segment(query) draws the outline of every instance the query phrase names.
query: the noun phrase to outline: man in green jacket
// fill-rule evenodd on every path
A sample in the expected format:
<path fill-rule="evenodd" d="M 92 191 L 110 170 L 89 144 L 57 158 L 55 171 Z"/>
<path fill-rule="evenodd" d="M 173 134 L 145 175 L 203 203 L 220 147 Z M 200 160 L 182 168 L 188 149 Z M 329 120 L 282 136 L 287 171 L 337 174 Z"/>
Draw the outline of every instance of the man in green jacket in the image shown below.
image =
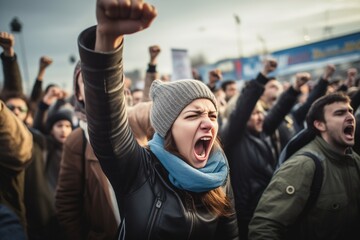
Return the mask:
<path fill-rule="evenodd" d="M 306 121 L 310 131 L 316 131 L 316 138 L 292 155 L 279 169 L 274 175 L 270 183 L 264 192 L 249 226 L 249 239 L 352 239 L 359 239 L 360 227 L 360 156 L 351 150 L 355 140 L 355 120 L 348 96 L 341 93 L 333 93 L 320 98 L 313 104 L 308 113 Z M 318 198 L 310 208 L 305 210 L 306 203 L 310 195 L 310 191 L 315 169 L 315 162 L 309 157 L 302 154 L 307 151 L 316 155 L 320 159 L 324 177 Z"/>

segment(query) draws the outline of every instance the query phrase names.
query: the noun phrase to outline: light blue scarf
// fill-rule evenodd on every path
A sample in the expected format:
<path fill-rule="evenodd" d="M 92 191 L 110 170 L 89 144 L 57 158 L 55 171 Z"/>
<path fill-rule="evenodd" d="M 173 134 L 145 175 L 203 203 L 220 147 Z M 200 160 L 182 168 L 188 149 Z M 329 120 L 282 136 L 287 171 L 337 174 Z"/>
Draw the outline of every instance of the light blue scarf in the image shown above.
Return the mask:
<path fill-rule="evenodd" d="M 169 179 L 173 185 L 180 189 L 182 189 L 194 192 L 205 192 L 216 188 L 224 184 L 228 174 L 228 167 L 225 155 L 221 149 L 215 149 L 209 158 L 205 167 L 198 169 L 194 168 L 178 157 L 172 154 L 164 149 L 164 139 L 159 134 L 155 133 L 153 139 L 149 143 L 150 148 L 169 173 Z"/>

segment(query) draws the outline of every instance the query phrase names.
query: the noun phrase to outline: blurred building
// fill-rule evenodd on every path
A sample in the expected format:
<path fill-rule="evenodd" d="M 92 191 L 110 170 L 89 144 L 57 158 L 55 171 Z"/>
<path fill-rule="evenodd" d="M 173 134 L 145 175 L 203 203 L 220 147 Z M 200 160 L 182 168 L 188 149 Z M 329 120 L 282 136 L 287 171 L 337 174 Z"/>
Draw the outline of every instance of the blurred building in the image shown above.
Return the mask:
<path fill-rule="evenodd" d="M 283 81 L 290 80 L 294 73 L 306 71 L 311 73 L 315 78 L 319 76 L 323 73 L 324 67 L 328 64 L 334 64 L 336 68 L 335 76 L 346 76 L 346 70 L 354 66 L 360 73 L 360 32 L 350 34 L 336 37 L 329 39 L 291 48 L 276 51 L 269 54 L 278 61 L 278 68 L 273 74 L 278 80 Z M 249 57 L 226 59 L 214 63 L 199 67 L 198 70 L 206 83 L 208 80 L 208 71 L 215 68 L 221 69 L 223 73 L 223 79 L 244 80 L 249 80 L 255 78 L 258 73 L 261 69 L 263 58 L 268 56 L 260 55 L 257 55 Z"/>

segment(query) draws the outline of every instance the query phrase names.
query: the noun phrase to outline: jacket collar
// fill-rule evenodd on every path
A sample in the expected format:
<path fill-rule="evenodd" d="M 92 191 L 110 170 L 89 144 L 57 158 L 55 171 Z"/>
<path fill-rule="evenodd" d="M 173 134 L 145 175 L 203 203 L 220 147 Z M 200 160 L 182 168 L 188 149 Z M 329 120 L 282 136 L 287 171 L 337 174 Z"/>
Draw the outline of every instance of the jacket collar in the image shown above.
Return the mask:
<path fill-rule="evenodd" d="M 353 156 L 353 153 L 351 148 L 350 147 L 347 149 L 347 153 L 345 154 L 340 153 L 334 150 L 334 148 L 322 138 L 320 136 L 316 136 L 315 140 L 314 141 L 317 146 L 321 149 L 321 151 L 325 156 L 325 157 L 334 162 L 339 163 L 346 163 L 351 160 L 352 160 Z"/>

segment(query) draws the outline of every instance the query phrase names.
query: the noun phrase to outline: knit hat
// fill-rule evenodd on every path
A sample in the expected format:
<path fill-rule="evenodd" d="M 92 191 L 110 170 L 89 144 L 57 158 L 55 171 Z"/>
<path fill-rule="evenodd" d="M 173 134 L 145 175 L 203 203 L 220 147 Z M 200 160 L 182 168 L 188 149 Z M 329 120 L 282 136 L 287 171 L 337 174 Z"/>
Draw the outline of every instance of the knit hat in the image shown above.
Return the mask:
<path fill-rule="evenodd" d="M 74 123 L 73 121 L 74 115 L 73 111 L 67 108 L 63 108 L 59 110 L 58 110 L 55 112 L 49 115 L 48 115 L 46 123 L 46 129 L 49 133 L 55 123 L 61 120 L 68 120 L 71 124 L 72 128 L 74 128 Z"/>
<path fill-rule="evenodd" d="M 155 80 L 152 84 L 150 90 L 150 96 L 153 102 L 153 104 L 150 115 L 150 120 L 153 127 L 160 136 L 164 138 L 174 122 L 183 109 L 194 100 L 203 98 L 211 100 L 217 111 L 217 102 L 215 96 L 207 86 L 199 80 L 184 79 L 171 82 L 163 82 L 160 80 Z"/>

